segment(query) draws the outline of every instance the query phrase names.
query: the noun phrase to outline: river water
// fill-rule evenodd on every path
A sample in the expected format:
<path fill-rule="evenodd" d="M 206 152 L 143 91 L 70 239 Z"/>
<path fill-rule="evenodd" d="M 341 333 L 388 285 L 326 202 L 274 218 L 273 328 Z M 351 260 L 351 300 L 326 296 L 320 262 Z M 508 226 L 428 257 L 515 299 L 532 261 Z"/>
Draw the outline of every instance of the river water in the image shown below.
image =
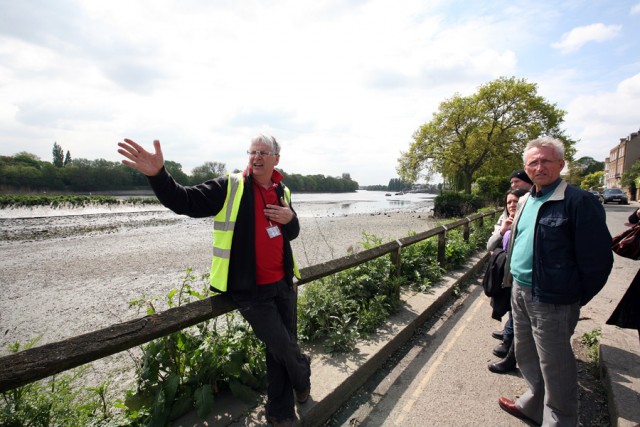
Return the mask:
<path fill-rule="evenodd" d="M 412 193 L 398 194 L 381 191 L 373 191 L 359 190 L 352 193 L 292 193 L 293 205 L 299 217 L 315 217 L 342 216 L 393 211 L 427 211 L 433 208 L 433 200 L 437 195 L 428 193 Z M 18 208 L 0 209 L 0 219 L 19 218 L 30 218 L 77 215 L 108 214 L 167 210 L 161 205 L 135 205 L 126 203 L 120 206 L 94 205 L 79 208 L 65 207 L 53 208 L 42 206 L 26 208 Z"/>

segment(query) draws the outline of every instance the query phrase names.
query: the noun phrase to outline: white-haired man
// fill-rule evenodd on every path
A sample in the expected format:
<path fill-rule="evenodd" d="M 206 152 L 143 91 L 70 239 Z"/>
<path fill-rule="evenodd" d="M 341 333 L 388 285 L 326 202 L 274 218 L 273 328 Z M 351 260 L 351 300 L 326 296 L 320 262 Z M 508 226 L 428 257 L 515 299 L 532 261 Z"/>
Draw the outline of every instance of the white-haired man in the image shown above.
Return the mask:
<path fill-rule="evenodd" d="M 571 346 L 571 338 L 577 323 L 581 306 L 587 304 L 605 285 L 613 264 L 611 237 L 606 224 L 605 212 L 599 201 L 586 191 L 569 185 L 559 177 L 564 166 L 564 147 L 561 141 L 546 136 L 528 142 L 524 152 L 525 171 L 535 184 L 530 193 L 520 198 L 512 227 L 508 258 L 505 269 L 505 281 L 512 284 L 512 309 L 515 333 L 515 350 L 519 368 L 530 389 L 514 402 L 502 396 L 498 402 L 502 409 L 519 418 L 526 418 L 545 426 L 576 426 L 578 421 L 577 371 L 575 359 Z"/>

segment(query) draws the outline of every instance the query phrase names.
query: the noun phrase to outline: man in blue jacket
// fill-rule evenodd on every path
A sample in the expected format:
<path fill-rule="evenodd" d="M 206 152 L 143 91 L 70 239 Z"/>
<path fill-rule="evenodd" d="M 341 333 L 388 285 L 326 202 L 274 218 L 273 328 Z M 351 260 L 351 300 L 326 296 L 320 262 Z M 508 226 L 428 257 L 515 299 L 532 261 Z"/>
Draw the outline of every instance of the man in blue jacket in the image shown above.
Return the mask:
<path fill-rule="evenodd" d="M 578 419 L 577 368 L 570 341 L 579 317 L 580 307 L 588 303 L 605 285 L 613 263 L 610 234 L 607 227 L 604 209 L 597 199 L 587 192 L 569 185 L 559 177 L 565 165 L 563 143 L 555 138 L 543 137 L 529 142 L 524 151 L 525 171 L 535 184 L 530 193 L 520 198 L 518 208 L 513 223 L 507 263 L 505 267 L 505 281 L 512 284 L 512 308 L 515 331 L 515 350 L 520 370 L 529 388 L 516 402 L 501 396 L 498 403 L 502 409 L 519 418 L 526 418 L 545 426 L 576 426 Z"/>

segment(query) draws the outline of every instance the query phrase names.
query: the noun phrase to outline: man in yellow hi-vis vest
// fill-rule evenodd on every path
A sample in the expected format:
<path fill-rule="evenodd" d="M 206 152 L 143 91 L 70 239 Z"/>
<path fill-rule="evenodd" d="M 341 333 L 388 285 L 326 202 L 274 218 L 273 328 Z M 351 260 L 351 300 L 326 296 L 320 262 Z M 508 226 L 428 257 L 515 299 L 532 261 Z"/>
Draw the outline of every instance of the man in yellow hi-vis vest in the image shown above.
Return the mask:
<path fill-rule="evenodd" d="M 126 158 L 122 163 L 135 169 L 146 175 L 156 195 L 162 204 L 177 213 L 195 217 L 214 216 L 214 243 L 211 273 L 211 288 L 220 292 L 227 292 L 238 306 L 241 314 L 251 324 L 256 336 L 266 344 L 267 376 L 267 420 L 277 426 L 293 425 L 295 419 L 294 398 L 300 403 L 306 402 L 310 393 L 310 359 L 301 352 L 296 340 L 296 312 L 297 296 L 293 281 L 297 271 L 290 244 L 299 234 L 300 227 L 295 211 L 291 208 L 290 192 L 282 183 L 282 174 L 275 169 L 280 157 L 280 145 L 273 137 L 260 135 L 250 140 L 248 168 L 242 173 L 226 175 L 195 186 L 183 186 L 177 183 L 164 168 L 164 160 L 159 140 L 153 142 L 155 153 L 148 152 L 140 145 L 129 139 L 120 142 L 118 152 Z"/>

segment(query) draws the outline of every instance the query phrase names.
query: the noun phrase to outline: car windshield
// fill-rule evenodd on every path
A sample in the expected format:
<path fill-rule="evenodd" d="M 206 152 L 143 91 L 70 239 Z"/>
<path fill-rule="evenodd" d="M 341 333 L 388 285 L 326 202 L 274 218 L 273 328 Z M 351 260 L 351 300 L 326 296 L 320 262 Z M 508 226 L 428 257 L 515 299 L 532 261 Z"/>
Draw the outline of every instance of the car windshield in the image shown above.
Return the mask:
<path fill-rule="evenodd" d="M 609 189 L 605 191 L 609 194 L 615 195 L 618 194 L 624 194 L 622 190 L 618 189 Z"/>

